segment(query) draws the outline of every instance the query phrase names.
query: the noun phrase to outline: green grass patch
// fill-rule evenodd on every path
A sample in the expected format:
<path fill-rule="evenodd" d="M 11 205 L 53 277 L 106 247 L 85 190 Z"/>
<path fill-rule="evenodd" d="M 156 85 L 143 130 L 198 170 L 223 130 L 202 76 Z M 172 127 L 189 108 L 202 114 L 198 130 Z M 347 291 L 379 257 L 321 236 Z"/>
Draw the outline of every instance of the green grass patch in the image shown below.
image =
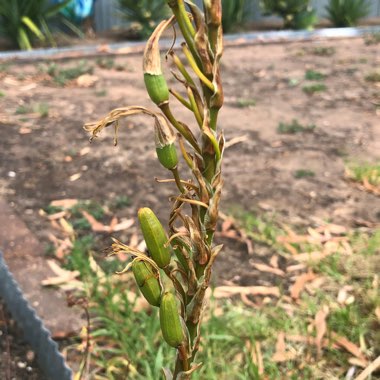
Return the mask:
<path fill-rule="evenodd" d="M 241 98 L 236 101 L 235 106 L 239 108 L 245 108 L 252 107 L 256 105 L 256 101 L 253 99 L 249 99 Z"/>
<path fill-rule="evenodd" d="M 101 89 L 103 90 L 99 90 L 95 92 L 95 96 L 100 97 L 105 97 L 107 94 L 107 90 L 105 89 Z"/>
<path fill-rule="evenodd" d="M 295 170 L 294 176 L 296 179 L 309 178 L 316 176 L 314 175 L 316 174 L 312 171 L 307 169 L 300 169 L 296 171 Z"/>
<path fill-rule="evenodd" d="M 380 82 L 380 73 L 378 70 L 377 72 L 373 72 L 368 74 L 365 76 L 365 80 L 369 82 Z"/>
<path fill-rule="evenodd" d="M 336 49 L 333 47 L 315 47 L 311 49 L 311 52 L 313 55 L 325 57 L 329 57 L 333 56 L 336 52 Z"/>
<path fill-rule="evenodd" d="M 303 92 L 304 92 L 309 95 L 320 92 L 323 92 L 327 90 L 327 86 L 325 84 L 321 83 L 313 83 L 315 84 L 306 85 L 302 87 Z"/>
<path fill-rule="evenodd" d="M 316 127 L 315 125 L 302 125 L 298 120 L 294 119 L 290 123 L 280 122 L 277 128 L 277 132 L 281 134 L 295 134 L 305 132 L 313 132 Z"/>
<path fill-rule="evenodd" d="M 368 34 L 365 37 L 365 44 L 368 45 L 376 45 L 380 43 L 380 32 L 376 32 Z"/>
<path fill-rule="evenodd" d="M 82 75 L 87 74 L 93 74 L 93 67 L 88 65 L 85 61 L 79 61 L 75 66 L 67 67 L 62 67 L 56 63 L 52 63 L 47 66 L 42 66 L 41 69 L 44 73 L 45 72 L 52 78 L 53 82 L 60 86 L 64 86 L 68 82 L 77 78 Z"/>
<path fill-rule="evenodd" d="M 348 164 L 346 168 L 347 173 L 348 177 L 357 182 L 364 183 L 362 182 L 366 181 L 374 186 L 380 186 L 380 162 L 376 163 Z"/>
<path fill-rule="evenodd" d="M 128 196 L 124 195 L 119 196 L 115 197 L 115 199 L 111 201 L 110 206 L 111 208 L 116 209 L 122 209 L 130 206 L 132 202 L 131 203 L 131 199 Z"/>
<path fill-rule="evenodd" d="M 325 79 L 326 77 L 323 73 L 313 70 L 307 70 L 305 74 L 305 79 L 307 80 L 320 81 Z"/>
<path fill-rule="evenodd" d="M 104 69 L 110 70 L 114 68 L 115 66 L 115 62 L 113 58 L 112 58 L 101 57 L 96 59 L 96 65 L 101 68 Z"/>
<path fill-rule="evenodd" d="M 1 91 L 0 92 L 0 98 L 5 97 L 5 93 Z"/>

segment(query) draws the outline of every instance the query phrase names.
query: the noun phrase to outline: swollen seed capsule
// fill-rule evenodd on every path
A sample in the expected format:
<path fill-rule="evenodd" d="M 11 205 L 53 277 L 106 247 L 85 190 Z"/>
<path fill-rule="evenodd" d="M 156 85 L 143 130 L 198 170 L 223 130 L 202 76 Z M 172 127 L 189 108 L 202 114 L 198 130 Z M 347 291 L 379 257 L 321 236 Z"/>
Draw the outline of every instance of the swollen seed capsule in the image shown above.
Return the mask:
<path fill-rule="evenodd" d="M 138 216 L 142 232 L 148 249 L 152 258 L 160 268 L 166 267 L 170 262 L 171 257 L 170 248 L 165 246 L 168 240 L 167 236 L 164 229 L 162 225 L 156 216 L 151 209 L 147 208 L 141 208 L 138 213 Z"/>
<path fill-rule="evenodd" d="M 165 77 L 161 74 L 156 75 L 154 74 L 144 73 L 144 79 L 145 85 L 150 98 L 157 105 L 161 105 L 169 101 L 169 91 Z"/>
<path fill-rule="evenodd" d="M 137 284 L 141 292 L 147 301 L 153 306 L 160 306 L 161 292 L 162 292 L 160 283 L 157 277 L 157 274 L 155 274 L 152 265 L 147 262 L 143 261 L 134 260 L 132 264 L 132 270 Z"/>
<path fill-rule="evenodd" d="M 165 340 L 170 346 L 174 347 L 178 347 L 184 340 L 184 336 L 183 332 L 179 313 L 175 296 L 171 293 L 167 292 L 163 296 L 161 301 L 160 310 L 160 324 L 163 336 Z"/>
<path fill-rule="evenodd" d="M 176 148 L 174 144 L 169 144 L 171 145 L 167 145 L 162 148 L 156 148 L 156 150 L 157 156 L 161 164 L 162 165 L 166 168 L 170 170 L 175 168 L 177 166 L 178 162 L 178 158 Z"/>
<path fill-rule="evenodd" d="M 176 148 L 174 143 L 175 141 L 175 135 L 172 129 L 164 116 L 157 113 L 155 123 L 155 143 L 157 156 L 161 164 L 166 168 L 170 170 L 174 169 L 178 163 L 178 158 Z"/>

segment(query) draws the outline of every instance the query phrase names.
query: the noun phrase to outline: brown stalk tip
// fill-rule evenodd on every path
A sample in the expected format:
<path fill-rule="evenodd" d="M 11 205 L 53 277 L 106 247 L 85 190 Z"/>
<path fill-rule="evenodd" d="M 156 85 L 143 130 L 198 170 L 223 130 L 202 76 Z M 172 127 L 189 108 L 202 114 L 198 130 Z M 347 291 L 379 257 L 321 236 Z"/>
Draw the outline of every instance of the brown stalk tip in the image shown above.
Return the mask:
<path fill-rule="evenodd" d="M 205 9 L 206 11 L 207 23 L 216 26 L 220 26 L 222 22 L 222 5 L 221 0 L 204 0 Z"/>

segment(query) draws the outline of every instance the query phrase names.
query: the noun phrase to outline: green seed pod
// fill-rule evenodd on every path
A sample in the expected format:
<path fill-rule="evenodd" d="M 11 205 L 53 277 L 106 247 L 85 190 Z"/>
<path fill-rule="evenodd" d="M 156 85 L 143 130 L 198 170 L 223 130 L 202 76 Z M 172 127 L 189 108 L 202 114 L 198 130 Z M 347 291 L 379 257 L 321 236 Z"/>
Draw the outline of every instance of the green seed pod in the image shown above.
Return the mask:
<path fill-rule="evenodd" d="M 181 322 L 176 300 L 175 296 L 171 292 L 166 292 L 163 296 L 161 301 L 160 310 L 160 324 L 163 336 L 165 340 L 170 346 L 174 347 L 178 347 L 184 340 L 184 335 Z"/>
<path fill-rule="evenodd" d="M 169 101 L 169 91 L 167 83 L 165 77 L 161 74 L 157 75 L 153 74 L 145 73 L 144 78 L 145 85 L 150 98 L 156 105 L 160 105 L 165 103 Z"/>
<path fill-rule="evenodd" d="M 146 47 L 144 52 L 143 63 L 144 82 L 148 93 L 153 102 L 158 105 L 161 105 L 169 101 L 169 92 L 167 84 L 162 72 L 159 44 L 160 37 L 166 28 L 172 23 L 172 19 L 163 21 L 158 25 L 147 42 Z"/>
<path fill-rule="evenodd" d="M 162 290 L 161 285 L 157 277 L 151 264 L 145 261 L 139 260 L 134 260 L 132 264 L 132 270 L 137 284 L 141 292 L 147 301 L 153 306 L 159 306 L 160 304 L 161 294 Z"/>
<path fill-rule="evenodd" d="M 142 232 L 148 249 L 150 253 L 152 258 L 160 268 L 166 267 L 170 262 L 171 257 L 170 248 L 165 246 L 168 240 L 167 236 L 164 229 L 162 225 L 151 209 L 147 208 L 141 208 L 138 213 L 138 216 Z"/>
<path fill-rule="evenodd" d="M 178 158 L 176 148 L 174 143 L 175 139 L 175 135 L 172 129 L 163 115 L 157 114 L 156 118 L 155 127 L 155 140 L 156 150 L 157 156 L 161 164 L 166 168 L 170 170 L 174 169 L 178 163 Z"/>

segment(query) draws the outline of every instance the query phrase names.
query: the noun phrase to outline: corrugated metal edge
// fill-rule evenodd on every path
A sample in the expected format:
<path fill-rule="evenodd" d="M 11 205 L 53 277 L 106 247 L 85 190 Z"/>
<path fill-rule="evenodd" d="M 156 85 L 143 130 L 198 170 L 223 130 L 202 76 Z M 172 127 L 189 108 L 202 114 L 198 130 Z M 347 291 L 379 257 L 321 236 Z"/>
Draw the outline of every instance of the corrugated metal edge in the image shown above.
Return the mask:
<path fill-rule="evenodd" d="M 59 48 L 37 49 L 30 51 L 14 51 L 0 52 L 0 60 L 17 60 L 27 62 L 42 59 L 62 59 L 105 55 L 128 54 L 132 52 L 140 52 L 145 46 L 145 42 L 124 42 L 120 43 L 114 43 L 105 45 L 79 46 Z M 380 26 L 374 26 L 370 27 L 348 28 L 328 28 L 311 31 L 281 31 L 253 32 L 229 35 L 225 35 L 225 41 L 230 44 L 235 43 L 244 43 L 263 42 L 270 43 L 288 41 L 297 41 L 310 40 L 324 38 L 346 38 L 359 37 L 371 33 L 376 33 L 380 32 Z M 161 42 L 162 49 L 168 49 L 172 44 L 172 40 L 167 40 L 163 39 Z M 179 46 L 180 40 L 178 40 L 176 46 Z"/>
<path fill-rule="evenodd" d="M 28 303 L 24 297 L 21 290 L 5 262 L 0 250 L 0 296 L 4 301 L 7 309 L 23 332 L 25 341 L 30 344 L 36 355 L 36 359 L 40 368 L 49 380 L 71 380 L 73 376 L 71 369 L 67 366 L 63 357 L 59 351 L 57 343 L 52 340 L 50 332 L 45 327 L 41 319 L 37 316 L 35 311 Z"/>

